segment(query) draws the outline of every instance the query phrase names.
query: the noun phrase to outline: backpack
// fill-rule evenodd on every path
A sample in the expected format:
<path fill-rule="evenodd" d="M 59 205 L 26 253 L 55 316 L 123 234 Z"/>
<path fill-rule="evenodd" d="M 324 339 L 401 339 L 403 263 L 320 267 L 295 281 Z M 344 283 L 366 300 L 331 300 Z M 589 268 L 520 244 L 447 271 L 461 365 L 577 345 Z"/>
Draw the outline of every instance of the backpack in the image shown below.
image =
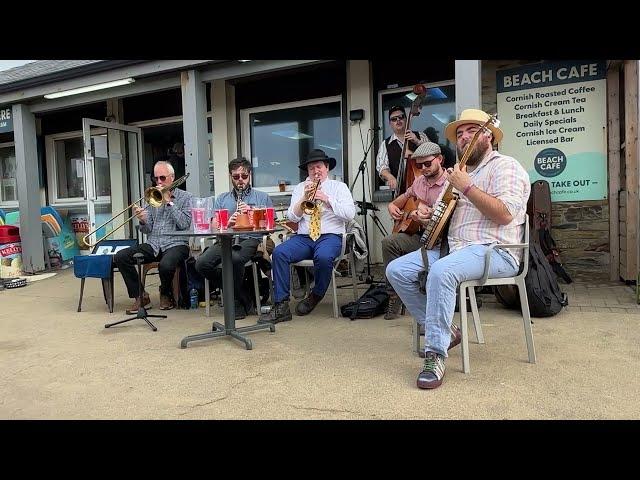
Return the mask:
<path fill-rule="evenodd" d="M 552 212 L 549 183 L 545 180 L 537 180 L 531 186 L 531 191 L 527 206 L 527 212 L 529 216 L 531 229 L 536 233 L 533 238 L 534 242 L 540 246 L 550 265 L 554 272 L 564 280 L 567 284 L 572 283 L 572 279 L 563 267 L 556 243 L 550 233 Z"/>
<path fill-rule="evenodd" d="M 372 284 L 362 296 L 356 301 L 350 302 L 340 308 L 342 317 L 349 317 L 351 321 L 360 318 L 371 318 L 378 315 L 383 314 L 386 310 L 389 300 L 389 296 L 384 285 L 381 286 Z"/>
<path fill-rule="evenodd" d="M 529 245 L 529 268 L 525 280 L 526 291 L 531 317 L 546 317 L 553 316 L 560 312 L 563 307 L 568 305 L 568 296 L 560 290 L 556 277 L 549 263 L 540 246 L 531 239 Z M 520 304 L 517 285 L 501 285 L 496 287 L 495 292 L 497 300 L 507 308 L 520 309 Z"/>

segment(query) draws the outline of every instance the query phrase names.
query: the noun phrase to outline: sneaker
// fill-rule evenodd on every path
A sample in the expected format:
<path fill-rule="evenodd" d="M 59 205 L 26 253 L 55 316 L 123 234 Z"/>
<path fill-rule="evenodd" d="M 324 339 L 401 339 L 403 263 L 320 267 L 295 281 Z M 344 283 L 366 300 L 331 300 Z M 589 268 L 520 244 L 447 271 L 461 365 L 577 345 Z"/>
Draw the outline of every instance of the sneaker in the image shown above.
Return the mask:
<path fill-rule="evenodd" d="M 451 328 L 451 338 L 450 343 L 448 347 L 448 351 L 461 343 L 462 338 L 462 333 L 459 327 L 454 323 L 452 323 Z M 425 332 L 424 325 L 419 325 L 420 331 L 420 335 L 424 336 Z M 425 352 L 420 350 L 419 355 L 421 358 L 425 358 Z"/>
<path fill-rule="evenodd" d="M 385 320 L 390 320 L 399 318 L 402 307 L 402 302 L 397 294 L 394 292 L 389 294 L 389 300 L 386 311 L 384 317 Z"/>
<path fill-rule="evenodd" d="M 445 373 L 445 364 L 444 357 L 434 352 L 428 351 L 430 352 L 426 352 L 423 369 L 418 376 L 417 381 L 417 387 L 423 389 L 431 389 L 439 387 L 442 383 L 442 379 Z"/>
<path fill-rule="evenodd" d="M 161 294 L 160 297 L 160 309 L 163 310 L 169 310 L 175 308 L 175 303 L 172 298 L 166 295 Z"/>
<path fill-rule="evenodd" d="M 273 323 L 273 324 L 285 321 L 289 321 L 293 318 L 290 310 L 288 301 L 284 301 L 282 302 L 277 302 L 270 311 L 269 313 L 261 315 L 258 320 L 258 323 Z"/>
<path fill-rule="evenodd" d="M 312 292 L 306 298 L 297 304 L 296 309 L 296 314 L 302 316 L 309 314 L 316 306 L 322 299 L 323 297 L 319 296 Z"/>
<path fill-rule="evenodd" d="M 130 308 L 126 309 L 126 314 L 130 314 L 129 315 L 137 313 L 140 307 L 138 299 L 135 299 L 135 300 L 133 304 Z M 151 309 L 152 307 L 150 299 L 149 294 L 145 292 L 143 295 L 143 305 L 145 309 Z"/>

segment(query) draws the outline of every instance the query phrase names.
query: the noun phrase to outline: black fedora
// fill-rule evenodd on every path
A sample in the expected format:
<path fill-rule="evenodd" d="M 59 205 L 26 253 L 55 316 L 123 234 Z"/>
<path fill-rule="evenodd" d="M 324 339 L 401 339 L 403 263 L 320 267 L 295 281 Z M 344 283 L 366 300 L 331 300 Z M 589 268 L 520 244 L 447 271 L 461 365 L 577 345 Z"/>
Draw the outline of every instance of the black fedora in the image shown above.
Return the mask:
<path fill-rule="evenodd" d="M 308 163 L 319 161 L 324 161 L 329 163 L 329 170 L 331 170 L 335 167 L 337 162 L 335 158 L 328 157 L 323 150 L 319 149 L 313 149 L 308 155 L 306 160 L 302 161 L 299 166 L 300 169 L 305 170 Z"/>

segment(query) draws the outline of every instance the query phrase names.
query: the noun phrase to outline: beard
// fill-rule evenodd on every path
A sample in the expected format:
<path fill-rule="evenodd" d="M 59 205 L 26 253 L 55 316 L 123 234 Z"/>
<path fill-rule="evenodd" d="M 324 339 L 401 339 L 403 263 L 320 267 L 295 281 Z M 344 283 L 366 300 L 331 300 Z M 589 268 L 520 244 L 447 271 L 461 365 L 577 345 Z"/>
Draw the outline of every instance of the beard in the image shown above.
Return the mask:
<path fill-rule="evenodd" d="M 491 145 L 489 137 L 482 135 L 477 141 L 469 155 L 465 164 L 469 166 L 474 166 L 480 163 L 482 160 L 491 149 Z M 470 141 L 461 147 L 459 145 L 457 148 L 458 156 L 460 159 L 464 155 L 465 151 L 470 143 Z"/>

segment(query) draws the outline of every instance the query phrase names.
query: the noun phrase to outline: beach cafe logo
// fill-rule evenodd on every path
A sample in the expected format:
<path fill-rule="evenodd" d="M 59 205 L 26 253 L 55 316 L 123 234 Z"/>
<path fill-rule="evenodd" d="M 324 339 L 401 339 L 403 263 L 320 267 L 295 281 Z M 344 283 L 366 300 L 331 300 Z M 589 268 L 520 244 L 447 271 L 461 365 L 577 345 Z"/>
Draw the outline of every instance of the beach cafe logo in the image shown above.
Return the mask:
<path fill-rule="evenodd" d="M 12 111 L 12 107 L 4 107 L 0 109 L 0 132 L 9 132 L 13 130 Z"/>

